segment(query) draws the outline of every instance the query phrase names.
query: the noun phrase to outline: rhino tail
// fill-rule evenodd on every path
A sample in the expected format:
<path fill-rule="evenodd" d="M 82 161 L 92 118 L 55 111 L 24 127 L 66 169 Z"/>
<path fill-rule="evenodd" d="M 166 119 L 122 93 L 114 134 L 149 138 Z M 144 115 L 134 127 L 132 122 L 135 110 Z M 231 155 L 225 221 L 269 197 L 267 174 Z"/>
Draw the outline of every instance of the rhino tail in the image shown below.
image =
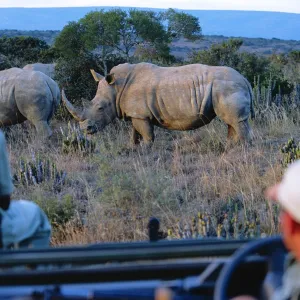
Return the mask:
<path fill-rule="evenodd" d="M 247 79 L 245 78 L 246 83 L 248 87 L 248 89 L 250 96 L 250 108 L 251 118 L 252 120 L 255 119 L 254 101 L 254 98 L 252 89 L 251 85 Z"/>
<path fill-rule="evenodd" d="M 51 87 L 48 81 L 46 79 L 46 83 L 51 93 L 53 102 L 52 110 L 50 114 L 49 115 L 48 122 L 51 119 L 58 107 L 60 103 L 60 90 L 58 88 L 54 90 Z"/>

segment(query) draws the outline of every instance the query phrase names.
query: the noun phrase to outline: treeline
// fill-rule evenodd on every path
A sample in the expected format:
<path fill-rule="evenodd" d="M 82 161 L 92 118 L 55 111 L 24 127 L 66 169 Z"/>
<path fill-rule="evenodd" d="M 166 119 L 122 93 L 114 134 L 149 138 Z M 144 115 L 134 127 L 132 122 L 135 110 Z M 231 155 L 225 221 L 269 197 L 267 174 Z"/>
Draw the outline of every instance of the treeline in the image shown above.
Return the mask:
<path fill-rule="evenodd" d="M 42 62 L 47 63 L 56 62 L 56 79 L 60 85 L 65 87 L 70 99 L 75 102 L 83 99 L 90 99 L 95 95 L 96 84 L 88 71 L 92 68 L 105 75 L 115 65 L 126 62 L 135 63 L 142 61 L 149 62 L 165 66 L 199 63 L 214 65 L 230 66 L 242 73 L 251 83 L 253 87 L 263 88 L 269 92 L 268 97 L 276 97 L 276 95 L 289 95 L 292 91 L 299 90 L 300 80 L 300 50 L 295 50 L 284 53 L 275 53 L 265 56 L 243 51 L 244 39 L 231 39 L 211 45 L 208 49 L 192 51 L 185 61 L 173 55 L 171 49 L 171 44 L 181 39 L 195 43 L 203 41 L 202 30 L 198 19 L 191 15 L 171 9 L 164 12 L 157 13 L 150 11 L 112 9 L 108 11 L 92 11 L 76 22 L 69 22 L 56 37 L 52 45 L 36 37 L 29 36 L 7 37 L 0 38 L 0 70 L 14 66 L 23 67 L 26 63 Z"/>
<path fill-rule="evenodd" d="M 294 40 L 283 40 L 275 38 L 270 39 L 262 38 L 254 38 L 238 37 L 244 41 L 241 50 L 244 51 L 254 53 L 265 56 L 270 55 L 274 53 L 287 53 L 293 50 L 300 50 L 300 41 Z M 171 52 L 177 56 L 184 58 L 186 58 L 191 50 L 191 46 L 196 50 L 206 50 L 214 44 L 223 42 L 228 40 L 232 38 L 220 35 L 203 35 L 202 39 L 195 41 L 192 45 L 187 39 L 177 39 L 171 43 Z M 0 30 L 0 37 L 17 37 L 21 36 L 34 37 L 44 41 L 51 46 L 53 45 L 56 38 L 60 33 L 62 31 L 56 30 L 35 30 L 31 31 L 11 30 Z"/>
<path fill-rule="evenodd" d="M 8 30 L 0 30 L 0 38 L 3 37 L 11 38 L 23 36 L 29 37 L 33 37 L 44 41 L 49 45 L 51 46 L 54 42 L 56 37 L 59 35 L 60 31 L 58 30 L 32 30 L 28 31 L 16 30 L 10 30 L 6 29 Z"/>
<path fill-rule="evenodd" d="M 0 38 L 0 70 L 1 70 L 13 67 L 22 67 L 27 64 L 30 63 L 40 62 L 45 63 L 51 63 L 60 56 L 58 54 L 54 48 L 49 46 L 46 42 L 37 38 L 24 36 L 10 38 L 6 37 Z"/>
<path fill-rule="evenodd" d="M 274 38 L 272 39 L 257 38 L 253 38 L 239 37 L 243 42 L 243 44 L 239 50 L 246 52 L 255 53 L 261 56 L 268 56 L 274 54 L 274 53 L 279 54 L 281 53 L 286 54 L 294 50 L 300 50 L 300 41 L 292 40 L 282 40 Z M 220 43 L 227 41 L 231 39 L 231 37 L 219 36 L 209 35 L 211 36 L 203 36 L 203 39 L 199 40 L 192 44 L 187 42 L 183 40 L 176 41 L 172 46 L 172 52 L 179 56 L 179 55 L 186 58 L 192 47 L 195 50 L 206 50 L 210 48 L 213 44 Z M 186 48 L 189 47 L 189 49 Z"/>

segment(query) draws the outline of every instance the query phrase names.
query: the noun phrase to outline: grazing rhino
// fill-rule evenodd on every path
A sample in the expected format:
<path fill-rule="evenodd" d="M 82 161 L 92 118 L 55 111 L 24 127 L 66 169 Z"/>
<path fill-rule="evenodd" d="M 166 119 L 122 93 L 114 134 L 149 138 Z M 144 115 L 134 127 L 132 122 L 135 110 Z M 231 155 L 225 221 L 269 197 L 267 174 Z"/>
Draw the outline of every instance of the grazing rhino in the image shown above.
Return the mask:
<path fill-rule="evenodd" d="M 67 108 L 76 120 L 80 122 L 80 127 L 90 135 L 102 129 L 116 118 L 131 119 L 133 127 L 132 142 L 137 143 L 140 134 L 146 143 L 154 141 L 154 125 L 172 130 L 192 130 L 203 126 L 209 123 L 217 116 L 228 125 L 228 140 L 236 141 L 241 140 L 251 141 L 252 131 L 248 122 L 249 116 L 254 117 L 253 100 L 251 85 L 241 74 L 229 67 L 217 67 L 198 64 L 194 64 L 176 67 L 161 67 L 148 63 L 129 64 L 125 63 L 112 68 L 111 72 L 105 78 L 91 69 L 95 80 L 99 81 L 97 92 L 89 108 L 82 110 L 77 109 L 67 100 L 64 90 L 62 90 L 62 99 Z"/>
<path fill-rule="evenodd" d="M 38 63 L 34 63 L 32 64 L 28 64 L 23 67 L 24 71 L 25 70 L 39 71 L 45 74 L 51 78 L 54 79 L 55 73 L 55 63 L 49 64 Z"/>
<path fill-rule="evenodd" d="M 0 126 L 8 126 L 24 122 L 26 119 L 33 123 L 38 133 L 42 135 L 50 136 L 52 133 L 48 123 L 60 102 L 60 91 L 56 82 L 46 75 L 38 71 L 33 71 L 16 68 L 11 68 L 6 70 L 0 71 Z"/>

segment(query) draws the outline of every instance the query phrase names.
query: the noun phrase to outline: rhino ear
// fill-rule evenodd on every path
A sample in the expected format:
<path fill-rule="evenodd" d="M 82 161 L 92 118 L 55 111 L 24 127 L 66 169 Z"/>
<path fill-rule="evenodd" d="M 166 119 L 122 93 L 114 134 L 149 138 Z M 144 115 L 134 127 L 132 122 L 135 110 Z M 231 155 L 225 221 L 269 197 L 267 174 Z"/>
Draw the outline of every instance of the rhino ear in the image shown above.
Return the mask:
<path fill-rule="evenodd" d="M 105 77 L 96 72 L 92 69 L 90 69 L 90 71 L 95 81 L 98 82 L 104 78 Z"/>
<path fill-rule="evenodd" d="M 106 77 L 105 78 L 108 83 L 108 84 L 113 85 L 111 84 L 115 83 L 115 78 L 114 73 L 113 73 L 106 75 Z"/>

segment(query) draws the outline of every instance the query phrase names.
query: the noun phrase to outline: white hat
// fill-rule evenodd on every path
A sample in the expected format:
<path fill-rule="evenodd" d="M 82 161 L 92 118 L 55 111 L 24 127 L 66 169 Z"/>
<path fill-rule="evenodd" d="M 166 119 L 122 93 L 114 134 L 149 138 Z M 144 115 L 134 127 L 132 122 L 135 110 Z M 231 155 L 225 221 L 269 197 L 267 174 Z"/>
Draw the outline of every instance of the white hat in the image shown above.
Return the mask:
<path fill-rule="evenodd" d="M 282 181 L 279 185 L 278 190 L 278 196 L 277 198 L 279 203 L 283 208 L 287 212 L 291 215 L 296 222 L 300 223 L 300 160 L 298 160 L 291 164 L 287 169 L 285 173 Z"/>

